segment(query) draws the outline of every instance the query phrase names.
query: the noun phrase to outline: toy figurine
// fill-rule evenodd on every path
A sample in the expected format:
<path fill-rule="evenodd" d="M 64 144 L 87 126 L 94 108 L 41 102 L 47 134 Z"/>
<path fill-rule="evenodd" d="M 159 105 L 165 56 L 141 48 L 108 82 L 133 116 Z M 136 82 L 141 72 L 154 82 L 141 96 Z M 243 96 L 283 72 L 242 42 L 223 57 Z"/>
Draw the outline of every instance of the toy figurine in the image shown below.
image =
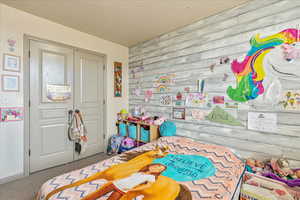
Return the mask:
<path fill-rule="evenodd" d="M 123 109 L 120 111 L 121 119 L 126 120 L 128 117 L 128 113 L 126 109 Z"/>

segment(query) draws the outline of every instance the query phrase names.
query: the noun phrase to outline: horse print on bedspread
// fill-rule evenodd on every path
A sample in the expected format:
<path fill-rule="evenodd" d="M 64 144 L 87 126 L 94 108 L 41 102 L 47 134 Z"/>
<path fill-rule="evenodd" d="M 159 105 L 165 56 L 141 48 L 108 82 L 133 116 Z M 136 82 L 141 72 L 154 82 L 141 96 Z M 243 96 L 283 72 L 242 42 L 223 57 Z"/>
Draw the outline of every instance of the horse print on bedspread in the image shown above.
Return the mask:
<path fill-rule="evenodd" d="M 84 200 L 103 199 L 117 200 L 142 199 L 147 200 L 162 199 L 166 200 L 213 199 L 231 199 L 244 168 L 243 164 L 229 149 L 220 146 L 203 144 L 183 137 L 166 137 L 160 139 L 156 142 L 148 144 L 129 152 L 79 170 L 53 178 L 43 185 L 38 195 L 38 200 L 43 200 L 48 199 L 53 200 L 64 199 L 71 200 L 80 199 Z"/>

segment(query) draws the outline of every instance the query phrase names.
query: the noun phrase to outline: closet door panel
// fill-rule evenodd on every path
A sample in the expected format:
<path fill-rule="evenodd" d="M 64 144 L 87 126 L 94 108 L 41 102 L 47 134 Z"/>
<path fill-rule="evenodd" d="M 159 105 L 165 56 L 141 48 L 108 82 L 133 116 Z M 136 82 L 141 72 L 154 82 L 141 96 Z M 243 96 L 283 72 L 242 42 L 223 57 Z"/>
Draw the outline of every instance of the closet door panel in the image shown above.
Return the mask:
<path fill-rule="evenodd" d="M 103 129 L 103 116 L 104 118 L 103 107 L 104 94 L 103 92 L 104 80 L 103 75 L 104 57 L 99 56 L 95 55 L 82 51 L 76 51 L 75 54 L 75 103 L 74 107 L 82 112 L 84 120 L 88 133 L 88 141 L 85 152 L 79 155 L 76 153 L 75 158 L 77 159 L 92 155 L 104 151 L 104 144 L 103 140 L 104 136 Z"/>

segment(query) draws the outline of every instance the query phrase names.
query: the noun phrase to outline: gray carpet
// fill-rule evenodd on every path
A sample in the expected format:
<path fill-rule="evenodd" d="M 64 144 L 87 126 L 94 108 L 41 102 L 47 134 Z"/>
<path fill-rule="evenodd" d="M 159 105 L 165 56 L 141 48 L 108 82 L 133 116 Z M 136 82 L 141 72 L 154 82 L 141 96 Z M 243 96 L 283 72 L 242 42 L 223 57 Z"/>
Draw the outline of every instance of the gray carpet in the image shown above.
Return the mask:
<path fill-rule="evenodd" d="M 82 168 L 108 158 L 107 154 L 102 153 L 84 159 L 63 165 L 38 172 L 31 175 L 22 179 L 5 184 L 0 185 L 0 200 L 33 200 L 34 196 L 38 191 L 41 185 L 49 179 L 64 173 L 74 170 Z"/>

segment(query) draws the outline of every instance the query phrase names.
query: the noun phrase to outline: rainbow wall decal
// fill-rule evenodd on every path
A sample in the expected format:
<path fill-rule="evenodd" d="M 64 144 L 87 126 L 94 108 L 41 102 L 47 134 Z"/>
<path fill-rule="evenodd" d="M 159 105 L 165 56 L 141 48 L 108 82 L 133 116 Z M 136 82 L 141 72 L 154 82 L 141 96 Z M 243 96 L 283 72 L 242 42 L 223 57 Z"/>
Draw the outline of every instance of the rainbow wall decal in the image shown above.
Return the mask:
<path fill-rule="evenodd" d="M 265 91 L 264 85 L 263 83 L 264 79 L 267 75 L 264 68 L 264 58 L 271 50 L 277 46 L 284 44 L 291 44 L 299 41 L 299 29 L 287 29 L 278 33 L 264 38 L 260 38 L 259 34 L 252 37 L 250 41 L 251 47 L 243 61 L 239 62 L 235 59 L 231 64 L 231 69 L 235 76 L 236 80 L 236 89 L 231 86 L 228 87 L 227 92 L 228 96 L 233 100 L 240 102 L 244 102 L 255 99 L 260 95 L 262 95 Z"/>

